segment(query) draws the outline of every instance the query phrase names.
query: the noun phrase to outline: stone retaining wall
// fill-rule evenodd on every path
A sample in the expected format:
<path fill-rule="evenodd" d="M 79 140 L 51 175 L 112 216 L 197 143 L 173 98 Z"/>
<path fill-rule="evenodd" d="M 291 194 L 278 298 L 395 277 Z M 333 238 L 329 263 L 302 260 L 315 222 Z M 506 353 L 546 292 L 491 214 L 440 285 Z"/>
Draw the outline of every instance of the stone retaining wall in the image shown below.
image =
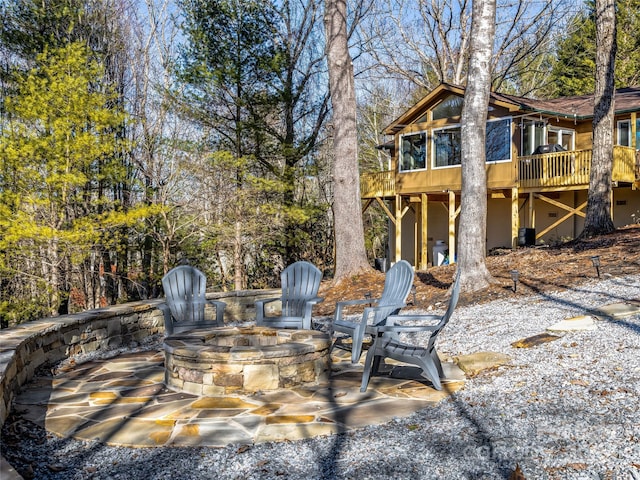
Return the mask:
<path fill-rule="evenodd" d="M 7 329 L 0 330 L 0 429 L 9 414 L 12 401 L 22 386 L 30 381 L 38 369 L 47 367 L 75 355 L 107 350 L 130 345 L 156 333 L 164 332 L 163 313 L 157 308 L 163 301 L 160 299 L 123 304 L 75 314 L 49 318 L 23 324 Z M 255 318 L 254 303 L 256 299 L 280 295 L 280 290 L 259 290 L 208 294 L 207 297 L 221 300 L 227 303 L 225 311 L 225 322 L 250 320 Z"/>

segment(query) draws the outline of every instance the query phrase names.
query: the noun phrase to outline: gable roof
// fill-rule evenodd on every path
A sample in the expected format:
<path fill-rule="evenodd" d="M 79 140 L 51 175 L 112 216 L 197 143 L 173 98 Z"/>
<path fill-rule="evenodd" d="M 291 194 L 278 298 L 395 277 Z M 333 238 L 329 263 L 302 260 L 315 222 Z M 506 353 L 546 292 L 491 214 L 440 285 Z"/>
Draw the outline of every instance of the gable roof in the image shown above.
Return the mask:
<path fill-rule="evenodd" d="M 436 98 L 445 92 L 463 97 L 465 93 L 464 87 L 456 86 L 444 83 L 441 84 L 416 103 L 413 107 L 410 108 L 387 126 L 383 132 L 389 135 L 395 134 L 407 125 L 411 123 L 424 114 L 426 106 L 430 104 Z M 491 93 L 490 103 L 504 107 L 511 111 L 517 111 L 520 105 L 507 96 L 497 96 L 493 93 Z"/>
<path fill-rule="evenodd" d="M 594 94 L 568 97 L 560 97 L 555 99 L 543 100 L 532 99 L 513 95 L 490 92 L 490 104 L 501 106 L 512 112 L 533 113 L 583 120 L 593 117 L 593 104 Z M 427 106 L 444 91 L 461 96 L 464 96 L 465 88 L 442 83 L 384 129 L 384 133 L 390 135 L 394 134 L 423 115 Z M 615 93 L 615 110 L 617 114 L 633 111 L 640 111 L 640 87 L 618 88 Z"/>
<path fill-rule="evenodd" d="M 555 99 L 543 100 L 530 99 L 526 98 L 503 94 L 494 94 L 494 95 L 507 98 L 520 104 L 520 109 L 524 111 L 532 111 L 538 113 L 574 118 L 581 120 L 593 117 L 594 101 L 594 94 L 568 97 L 560 97 Z M 615 113 L 618 114 L 630 111 L 636 111 L 640 110 L 640 87 L 628 87 L 615 90 Z"/>

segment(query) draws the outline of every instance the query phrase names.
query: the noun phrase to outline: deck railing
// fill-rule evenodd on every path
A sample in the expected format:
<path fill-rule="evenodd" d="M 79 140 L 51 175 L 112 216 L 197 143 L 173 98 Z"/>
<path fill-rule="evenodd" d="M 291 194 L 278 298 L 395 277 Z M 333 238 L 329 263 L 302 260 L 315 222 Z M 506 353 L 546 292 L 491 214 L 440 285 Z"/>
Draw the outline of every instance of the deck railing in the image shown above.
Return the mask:
<path fill-rule="evenodd" d="M 518 157 L 518 176 L 520 187 L 562 187 L 580 184 L 588 184 L 592 150 L 577 150 Z"/>
<path fill-rule="evenodd" d="M 589 184 L 590 168 L 592 156 L 592 149 L 584 149 L 518 157 L 518 188 L 561 187 L 584 186 Z M 619 146 L 614 146 L 614 160 L 612 176 L 612 181 L 632 183 L 640 181 L 640 158 L 634 148 Z M 361 175 L 361 198 L 379 198 L 392 196 L 396 194 L 395 171 L 384 171 Z"/>
<path fill-rule="evenodd" d="M 578 185 L 588 185 L 592 155 L 592 149 L 587 149 L 518 157 L 518 172 L 519 186 L 523 188 L 532 187 L 564 187 Z M 634 182 L 636 178 L 636 154 L 634 148 L 619 146 L 614 146 L 614 154 L 612 180 L 622 182 Z"/>
<path fill-rule="evenodd" d="M 632 147 L 614 146 L 614 160 L 612 176 L 612 181 L 627 182 L 634 182 L 640 178 L 637 176 L 638 164 L 638 159 L 636 150 Z"/>
<path fill-rule="evenodd" d="M 361 175 L 361 196 L 364 198 L 371 198 L 392 196 L 395 195 L 395 176 L 393 171 L 384 171 L 382 172 L 368 173 Z"/>

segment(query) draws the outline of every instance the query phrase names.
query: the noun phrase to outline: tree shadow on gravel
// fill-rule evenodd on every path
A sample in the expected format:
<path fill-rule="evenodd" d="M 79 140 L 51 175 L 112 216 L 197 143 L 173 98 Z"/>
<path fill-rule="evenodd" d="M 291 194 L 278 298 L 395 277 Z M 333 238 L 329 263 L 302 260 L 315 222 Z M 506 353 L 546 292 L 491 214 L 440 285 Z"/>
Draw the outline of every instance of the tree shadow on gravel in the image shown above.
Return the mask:
<path fill-rule="evenodd" d="M 354 432 L 351 438 L 346 434 L 335 436 L 329 450 L 318 459 L 322 467 L 323 478 L 368 477 L 383 478 L 387 475 L 401 476 L 405 478 L 424 478 L 425 464 L 412 455 L 412 446 L 417 445 L 450 460 L 459 459 L 457 475 L 462 475 L 466 478 L 510 478 L 516 467 L 529 454 L 518 452 L 518 445 L 523 440 L 516 435 L 505 437 L 504 431 L 498 435 L 492 424 L 496 419 L 478 415 L 472 407 L 453 394 L 449 400 L 468 430 L 472 432 L 464 436 L 452 431 L 449 438 L 435 438 L 430 430 L 420 433 L 420 423 L 415 424 L 416 431 L 411 431 L 410 426 L 403 423 L 380 427 L 380 437 L 384 439 L 386 430 L 405 429 L 406 443 L 402 440 L 404 432 L 400 432 L 398 439 L 392 438 L 386 451 L 379 451 L 381 461 L 359 465 L 357 458 L 345 459 L 345 450 L 355 451 L 351 442 L 362 442 L 361 449 L 367 451 L 367 443 L 362 432 Z M 554 304 L 583 312 L 588 315 L 596 315 L 606 322 L 622 326 L 635 334 L 640 333 L 640 325 L 633 321 L 603 315 L 599 308 L 566 298 L 566 292 L 560 297 L 547 289 L 542 289 L 534 284 L 526 284 L 531 292 Z M 584 285 L 563 287 L 578 294 L 598 295 L 603 299 L 602 304 L 613 303 L 629 303 L 629 298 L 601 288 L 597 284 L 592 287 Z M 543 413 L 550 418 L 558 417 L 558 423 L 567 422 L 567 416 L 572 416 L 571 403 L 568 399 L 558 399 L 558 403 L 545 404 Z M 634 283 L 627 283 L 624 278 L 614 278 L 610 280 L 621 286 L 638 286 Z M 340 466 L 341 460 L 351 460 L 347 475 Z M 581 417 L 583 412 L 576 411 L 576 425 L 586 420 Z M 434 473 L 433 478 L 446 478 L 446 472 Z M 533 424 L 530 434 L 536 434 L 537 426 Z M 416 415 L 430 415 L 426 409 Z M 508 402 L 508 397 L 495 400 Z M 560 439 L 556 442 L 560 445 L 564 440 Z M 558 467 L 558 472 L 562 472 L 562 467 Z M 427 423 L 435 421 L 430 418 Z M 549 467 L 552 472 L 555 467 Z"/>
<path fill-rule="evenodd" d="M 546 300 L 567 307 L 583 311 L 587 315 L 597 316 L 603 321 L 620 325 L 632 331 L 633 333 L 640 334 L 640 325 L 628 321 L 623 318 L 617 318 L 607 314 L 600 310 L 603 307 L 591 307 L 569 299 L 564 298 L 560 298 L 547 291 L 540 289 L 533 285 L 527 286 L 536 294 Z M 601 290 L 589 289 L 584 286 L 573 286 L 566 290 L 579 293 L 600 295 L 609 299 L 610 302 L 631 304 L 634 303 L 640 305 L 640 299 L 631 299 L 625 296 L 615 295 L 607 290 Z M 622 286 L 637 286 L 637 284 L 624 284 L 622 279 L 617 278 L 612 281 Z"/>

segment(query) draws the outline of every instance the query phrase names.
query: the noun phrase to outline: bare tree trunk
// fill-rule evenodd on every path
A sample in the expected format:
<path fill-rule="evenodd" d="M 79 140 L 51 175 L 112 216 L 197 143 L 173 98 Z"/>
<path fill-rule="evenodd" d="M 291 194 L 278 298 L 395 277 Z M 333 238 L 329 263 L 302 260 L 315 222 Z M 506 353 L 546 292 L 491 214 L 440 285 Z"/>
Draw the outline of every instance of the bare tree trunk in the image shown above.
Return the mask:
<path fill-rule="evenodd" d="M 378 10 L 361 29 L 361 34 L 367 41 L 377 45 L 369 51 L 381 70 L 393 78 L 403 78 L 419 87 L 431 90 L 441 82 L 462 85 L 466 77 L 471 45 L 470 27 L 473 2 L 468 0 L 377 0 L 376 5 Z M 536 75 L 544 75 L 544 69 L 534 68 L 550 51 L 549 46 L 555 42 L 541 41 L 552 35 L 568 16 L 574 13 L 576 3 L 564 0 L 521 0 L 516 2 L 500 2 L 497 7 L 499 29 L 496 35 L 492 59 L 492 73 L 496 90 L 503 85 L 524 89 L 530 86 L 534 90 L 544 87 L 546 78 L 534 85 L 521 85 L 517 73 L 524 68 L 527 73 L 535 69 Z"/>
<path fill-rule="evenodd" d="M 246 288 L 244 281 L 244 277 L 243 272 L 244 272 L 243 253 L 243 240 L 241 224 L 238 219 L 235 223 L 235 231 L 233 251 L 234 277 L 234 289 L 238 291 Z"/>
<path fill-rule="evenodd" d="M 614 135 L 614 93 L 615 87 L 614 76 L 616 49 L 616 17 L 614 0 L 596 0 L 596 62 L 593 131 L 593 152 L 591 164 L 590 179 L 588 199 L 584 228 L 579 238 L 584 238 L 611 232 L 615 229 L 611 216 L 611 203 Z"/>
<path fill-rule="evenodd" d="M 473 1 L 470 54 L 466 91 L 463 106 L 461 124 L 461 160 L 462 188 L 458 243 L 459 263 L 462 291 L 473 291 L 482 289 L 488 286 L 492 278 L 486 266 L 486 228 L 487 206 L 486 169 L 486 121 L 491 84 L 491 62 L 495 31 L 496 0 L 491 0 Z"/>
<path fill-rule="evenodd" d="M 336 255 L 334 281 L 337 283 L 363 270 L 371 268 L 367 260 L 364 239 L 364 233 L 361 208 L 358 161 L 357 154 L 356 107 L 353 66 L 348 47 L 346 11 L 346 0 L 325 0 L 325 17 L 324 17 L 331 100 L 333 111 L 333 124 L 334 160 L 333 169 L 334 191 L 334 203 L 333 208 L 335 229 Z"/>

